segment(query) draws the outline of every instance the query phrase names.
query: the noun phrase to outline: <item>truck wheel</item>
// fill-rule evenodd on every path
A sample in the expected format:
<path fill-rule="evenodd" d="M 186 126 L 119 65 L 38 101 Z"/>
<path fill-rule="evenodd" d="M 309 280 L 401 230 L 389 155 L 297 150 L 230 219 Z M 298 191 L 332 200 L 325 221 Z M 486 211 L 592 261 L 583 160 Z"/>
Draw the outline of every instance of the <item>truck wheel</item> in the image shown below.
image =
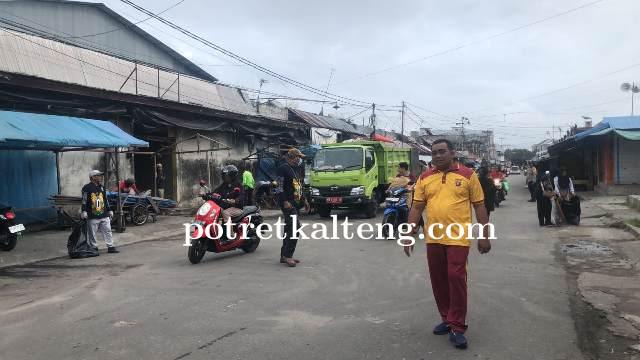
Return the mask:
<path fill-rule="evenodd" d="M 375 218 L 377 213 L 377 210 L 378 206 L 376 202 L 374 200 L 374 202 L 369 204 L 365 206 L 365 210 L 364 208 L 366 218 Z"/>
<path fill-rule="evenodd" d="M 317 209 L 316 209 L 321 218 L 330 218 L 331 209 L 327 206 L 318 206 Z"/>

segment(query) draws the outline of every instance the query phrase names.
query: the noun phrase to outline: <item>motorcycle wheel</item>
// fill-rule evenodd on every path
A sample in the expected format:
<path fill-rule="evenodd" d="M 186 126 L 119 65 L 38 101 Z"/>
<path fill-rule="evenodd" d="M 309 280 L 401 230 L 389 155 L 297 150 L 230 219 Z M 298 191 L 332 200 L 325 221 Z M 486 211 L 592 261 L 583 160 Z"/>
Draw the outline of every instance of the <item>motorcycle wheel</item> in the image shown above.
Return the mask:
<path fill-rule="evenodd" d="M 196 264 L 200 262 L 204 256 L 207 250 L 206 240 L 195 240 L 191 245 L 188 250 L 188 259 L 192 264 Z"/>
<path fill-rule="evenodd" d="M 260 237 L 259 239 L 256 235 L 255 237 L 252 237 L 250 242 L 240 248 L 246 253 L 250 253 L 254 252 L 257 248 L 260 242 Z"/>
<path fill-rule="evenodd" d="M 384 239 L 390 240 L 388 226 L 384 225 L 389 224 L 394 225 L 396 221 L 395 216 L 395 214 L 388 214 L 390 215 L 386 215 L 383 219 L 382 225 L 382 235 Z"/>
<path fill-rule="evenodd" d="M 4 239 L 0 241 L 0 250 L 5 251 L 9 251 L 13 249 L 16 246 L 17 242 L 17 234 L 7 234 L 4 238 Z"/>

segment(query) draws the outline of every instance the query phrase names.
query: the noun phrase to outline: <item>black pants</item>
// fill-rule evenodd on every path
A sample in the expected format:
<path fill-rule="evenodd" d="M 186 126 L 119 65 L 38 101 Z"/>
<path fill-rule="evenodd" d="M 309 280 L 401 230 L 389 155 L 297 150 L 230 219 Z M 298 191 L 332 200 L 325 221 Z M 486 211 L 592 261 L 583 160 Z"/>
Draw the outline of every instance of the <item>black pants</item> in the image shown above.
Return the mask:
<path fill-rule="evenodd" d="M 297 239 L 292 238 L 293 234 L 294 220 L 293 215 L 297 216 L 298 212 L 297 208 L 293 207 L 289 209 L 281 208 L 285 222 L 283 244 L 281 248 L 281 256 L 287 258 L 291 258 L 294 254 L 297 243 Z M 299 223 L 296 217 L 297 228 L 299 228 Z"/>
<path fill-rule="evenodd" d="M 249 206 L 254 205 L 254 201 L 253 197 L 254 193 L 254 189 L 244 186 L 245 198 L 245 206 Z"/>
<path fill-rule="evenodd" d="M 528 182 L 528 188 L 530 193 L 531 199 L 534 199 L 535 195 L 535 182 Z"/>
<path fill-rule="evenodd" d="M 537 208 L 539 223 L 541 225 L 550 225 L 552 224 L 551 220 L 552 204 L 550 199 L 541 195 L 537 196 Z"/>

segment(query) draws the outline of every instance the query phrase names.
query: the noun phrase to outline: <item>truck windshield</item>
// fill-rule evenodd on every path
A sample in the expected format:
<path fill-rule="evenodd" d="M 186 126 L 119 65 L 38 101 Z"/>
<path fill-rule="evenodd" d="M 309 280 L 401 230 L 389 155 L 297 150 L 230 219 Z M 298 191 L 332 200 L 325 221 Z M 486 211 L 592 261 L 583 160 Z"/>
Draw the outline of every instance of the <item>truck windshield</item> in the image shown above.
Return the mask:
<path fill-rule="evenodd" d="M 363 155 L 362 148 L 326 148 L 318 151 L 315 156 L 314 159 L 313 169 L 319 171 L 330 171 L 353 170 L 362 168 L 363 160 Z"/>

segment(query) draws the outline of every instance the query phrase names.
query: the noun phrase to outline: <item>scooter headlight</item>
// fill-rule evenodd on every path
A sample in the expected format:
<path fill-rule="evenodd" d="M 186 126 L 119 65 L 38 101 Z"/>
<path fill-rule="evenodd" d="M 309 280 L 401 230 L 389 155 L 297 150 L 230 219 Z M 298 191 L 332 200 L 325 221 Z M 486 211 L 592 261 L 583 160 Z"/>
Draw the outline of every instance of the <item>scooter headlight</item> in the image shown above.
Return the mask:
<path fill-rule="evenodd" d="M 316 188 L 311 188 L 310 191 L 311 191 L 311 195 L 314 196 L 320 196 L 320 190 Z"/>
<path fill-rule="evenodd" d="M 353 195 L 364 195 L 365 191 L 365 187 L 364 186 L 360 186 L 358 187 L 352 188 L 350 194 Z"/>
<path fill-rule="evenodd" d="M 200 216 L 204 216 L 208 214 L 211 209 L 211 205 L 207 202 L 205 202 L 199 209 L 197 213 Z"/>

